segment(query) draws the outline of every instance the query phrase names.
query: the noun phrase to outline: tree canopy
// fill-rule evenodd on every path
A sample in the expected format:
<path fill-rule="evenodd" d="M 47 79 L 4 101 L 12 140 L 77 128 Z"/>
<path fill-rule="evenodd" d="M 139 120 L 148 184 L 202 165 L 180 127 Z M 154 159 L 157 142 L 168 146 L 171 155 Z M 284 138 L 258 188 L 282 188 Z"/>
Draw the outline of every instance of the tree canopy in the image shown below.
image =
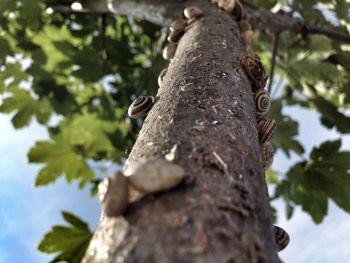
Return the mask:
<path fill-rule="evenodd" d="M 96 161 L 109 161 L 122 165 L 131 149 L 143 121 L 131 121 L 127 115 L 127 109 L 131 101 L 139 95 L 155 94 L 157 87 L 157 76 L 166 63 L 161 56 L 161 49 L 165 45 L 167 29 L 135 17 L 93 12 L 67 11 L 75 1 L 1 0 L 0 5 L 0 89 L 1 98 L 0 112 L 11 114 L 13 126 L 18 129 L 28 126 L 34 120 L 48 128 L 49 138 L 36 142 L 28 152 L 29 162 L 43 164 L 34 184 L 39 187 L 54 183 L 58 177 L 63 176 L 70 182 L 77 179 L 81 187 L 90 187 L 94 195 L 98 179 L 92 164 Z M 289 157 L 294 153 L 300 159 L 285 175 L 271 169 L 267 175 L 267 181 L 275 187 L 270 199 L 282 198 L 285 202 L 288 219 L 292 216 L 294 207 L 299 206 L 310 215 L 315 223 L 321 223 L 327 213 L 328 201 L 332 200 L 341 208 L 350 213 L 350 151 L 341 151 L 341 134 L 350 134 L 350 118 L 347 113 L 350 105 L 350 43 L 338 40 L 321 30 L 315 34 L 307 30 L 308 25 L 349 34 L 350 29 L 349 0 L 332 0 L 316 1 L 250 0 L 245 2 L 252 8 L 268 10 L 276 14 L 283 13 L 305 24 L 305 32 L 272 32 L 268 29 L 257 31 L 252 47 L 261 57 L 264 65 L 271 73 L 273 103 L 269 115 L 277 120 L 279 128 L 273 142 L 274 147 Z M 62 252 L 55 260 L 68 260 L 81 256 L 91 235 L 86 224 L 67 212 L 63 212 L 64 218 L 72 227 L 55 226 L 44 238 L 38 249 L 47 253 Z M 307 154 L 299 140 L 298 122 L 285 114 L 283 108 L 289 105 L 295 105 L 318 112 L 324 129 L 335 129 L 339 134 L 338 140 L 324 142 Z M 66 244 L 58 245 L 53 240 L 58 237 L 76 236 L 76 251 L 68 251 Z"/>

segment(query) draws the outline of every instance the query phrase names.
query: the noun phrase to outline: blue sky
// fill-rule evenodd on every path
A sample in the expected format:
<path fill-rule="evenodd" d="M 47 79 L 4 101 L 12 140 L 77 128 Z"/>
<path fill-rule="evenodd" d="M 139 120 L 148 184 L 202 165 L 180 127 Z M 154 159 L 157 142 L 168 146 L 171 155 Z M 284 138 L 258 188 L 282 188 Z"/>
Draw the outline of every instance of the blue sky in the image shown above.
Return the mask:
<path fill-rule="evenodd" d="M 0 263 L 35 263 L 48 262 L 51 257 L 38 252 L 36 248 L 43 235 L 55 224 L 63 224 L 60 211 L 66 210 L 74 213 L 89 222 L 91 229 L 95 229 L 99 218 L 100 210 L 97 200 L 91 198 L 88 189 L 83 191 L 77 191 L 77 184 L 68 185 L 62 178 L 55 185 L 34 189 L 34 177 L 41 166 L 28 164 L 26 155 L 28 150 L 36 140 L 48 138 L 45 129 L 35 124 L 25 129 L 15 130 L 10 123 L 10 116 L 0 114 L 0 223 L 1 228 L 0 235 Z M 321 225 L 314 225 L 309 216 L 298 209 L 289 222 L 284 216 L 283 203 L 279 201 L 273 204 L 278 208 L 279 216 L 278 224 L 287 230 L 291 237 L 291 244 L 279 254 L 285 263 L 327 263 L 331 262 L 342 263 L 350 263 L 350 216 L 331 203 L 329 209 L 329 214 Z M 300 139 L 309 152 L 313 145 L 317 145 L 326 138 L 336 138 L 340 137 L 335 132 L 320 128 L 317 116 L 314 112 L 302 110 L 295 108 L 290 108 L 286 111 L 301 122 L 300 130 L 301 134 Z M 286 171 L 292 162 L 287 160 L 283 154 L 279 153 L 276 157 L 273 167 L 281 171 Z M 350 137 L 346 135 L 343 139 L 343 149 L 350 150 Z"/>

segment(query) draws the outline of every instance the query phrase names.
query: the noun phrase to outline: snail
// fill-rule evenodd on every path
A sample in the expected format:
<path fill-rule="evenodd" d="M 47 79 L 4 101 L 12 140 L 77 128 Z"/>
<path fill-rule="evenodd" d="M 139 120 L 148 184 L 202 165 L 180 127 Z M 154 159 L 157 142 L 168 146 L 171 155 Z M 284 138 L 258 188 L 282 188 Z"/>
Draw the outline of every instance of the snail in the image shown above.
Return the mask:
<path fill-rule="evenodd" d="M 168 67 L 167 67 L 163 69 L 160 73 L 158 77 L 158 84 L 160 88 L 162 85 L 163 80 L 167 72 Z"/>
<path fill-rule="evenodd" d="M 234 9 L 235 5 L 235 0 L 221 0 L 217 1 L 218 6 L 227 12 L 231 13 Z"/>
<path fill-rule="evenodd" d="M 254 96 L 255 103 L 257 115 L 263 115 L 267 113 L 271 105 L 271 99 L 269 94 L 266 90 L 262 89 L 256 92 Z"/>
<path fill-rule="evenodd" d="M 260 58 L 257 54 L 251 53 L 247 53 L 246 55 L 242 57 L 240 61 L 242 66 L 246 73 L 251 83 L 253 92 L 255 92 L 260 89 L 263 89 L 266 84 L 268 77 L 261 62 Z"/>
<path fill-rule="evenodd" d="M 180 166 L 164 159 L 159 157 L 154 157 L 137 164 L 131 168 L 130 172 L 131 174 L 128 178 L 130 184 L 137 190 L 144 193 L 154 193 L 167 190 L 173 188 L 181 182 L 185 175 L 184 169 Z"/>
<path fill-rule="evenodd" d="M 170 24 L 170 31 L 185 31 L 187 24 L 187 20 L 183 19 L 179 19 L 174 21 Z"/>
<path fill-rule="evenodd" d="M 272 119 L 269 119 L 262 117 L 258 119 L 258 130 L 260 143 L 263 144 L 271 140 L 271 139 L 276 131 L 277 125 L 276 121 Z"/>
<path fill-rule="evenodd" d="M 269 168 L 270 168 L 273 162 L 274 157 L 274 153 L 272 144 L 268 142 L 262 144 L 261 148 L 261 152 L 263 164 L 263 167 L 265 171 Z"/>
<path fill-rule="evenodd" d="M 251 30 L 247 30 L 249 31 L 245 31 L 241 33 L 241 37 L 245 47 L 249 47 L 252 41 L 254 34 L 255 33 Z"/>
<path fill-rule="evenodd" d="M 147 115 L 153 105 L 154 99 L 152 96 L 140 96 L 132 102 L 128 109 L 128 113 L 129 117 L 134 118 L 139 118 Z"/>
<path fill-rule="evenodd" d="M 178 41 L 182 36 L 184 33 L 184 31 L 182 30 L 173 30 L 175 31 L 171 31 L 167 39 L 170 42 L 178 42 Z"/>
<path fill-rule="evenodd" d="M 172 42 L 170 42 L 164 49 L 162 54 L 164 59 L 167 60 L 171 60 L 174 56 L 177 48 L 177 44 Z"/>
<path fill-rule="evenodd" d="M 189 21 L 190 22 L 194 21 L 195 20 L 201 16 L 202 16 L 203 13 L 202 10 L 197 7 L 193 6 L 192 7 L 188 7 L 184 9 L 184 15 Z"/>
<path fill-rule="evenodd" d="M 103 210 L 106 216 L 110 217 L 114 217 L 122 215 L 126 209 L 128 204 L 128 182 L 126 177 L 120 172 L 116 172 L 113 176 L 103 180 L 103 181 L 99 186 L 99 198 L 102 205 Z"/>
<path fill-rule="evenodd" d="M 244 20 L 240 20 L 239 23 L 239 27 L 241 32 L 243 32 L 247 31 L 252 30 L 252 29 L 251 25 L 247 19 L 242 19 Z"/>
<path fill-rule="evenodd" d="M 277 246 L 278 251 L 280 251 L 284 249 L 289 243 L 290 242 L 290 238 L 288 234 L 285 230 L 280 227 L 276 226 L 274 226 L 274 231 L 275 239 Z"/>
<path fill-rule="evenodd" d="M 112 176 L 102 181 L 99 185 L 98 195 L 105 215 L 109 217 L 117 217 L 122 215 L 130 204 L 139 200 L 148 194 L 155 193 L 168 190 L 175 187 L 181 182 L 185 175 L 185 172 L 182 167 L 178 165 L 159 157 L 153 157 L 142 162 L 138 163 L 125 172 L 128 176 L 119 171 Z"/>
<path fill-rule="evenodd" d="M 234 10 L 233 8 L 232 15 L 235 16 L 237 21 L 239 21 L 245 19 L 246 19 L 247 15 L 245 10 L 242 4 L 239 0 L 236 0 L 235 3 Z"/>

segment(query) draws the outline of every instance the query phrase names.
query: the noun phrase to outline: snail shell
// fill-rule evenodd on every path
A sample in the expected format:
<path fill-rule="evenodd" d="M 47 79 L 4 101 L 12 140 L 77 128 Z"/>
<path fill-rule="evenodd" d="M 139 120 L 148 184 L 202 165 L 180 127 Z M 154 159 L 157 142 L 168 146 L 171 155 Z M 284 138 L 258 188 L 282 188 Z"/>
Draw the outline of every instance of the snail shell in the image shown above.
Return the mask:
<path fill-rule="evenodd" d="M 235 6 L 232 12 L 232 15 L 235 16 L 237 21 L 239 21 L 245 19 L 246 19 L 247 15 L 245 10 L 242 4 L 239 0 L 236 0 L 235 2 Z"/>
<path fill-rule="evenodd" d="M 170 42 L 178 42 L 182 36 L 183 36 L 184 32 L 183 30 L 173 30 L 175 31 L 171 31 L 167 39 Z"/>
<path fill-rule="evenodd" d="M 239 27 L 241 32 L 243 32 L 247 31 L 252 30 L 252 29 L 251 25 L 247 19 L 242 19 L 244 20 L 240 20 L 239 23 Z"/>
<path fill-rule="evenodd" d="M 128 113 L 129 117 L 134 118 L 139 118 L 147 115 L 153 105 L 154 99 L 152 96 L 140 96 L 132 102 L 128 109 Z"/>
<path fill-rule="evenodd" d="M 256 109 L 257 115 L 263 115 L 267 113 L 271 105 L 271 99 L 269 94 L 266 90 L 262 89 L 256 92 L 254 96 Z"/>
<path fill-rule="evenodd" d="M 271 140 L 276 130 L 277 126 L 277 124 L 275 120 L 262 117 L 258 121 L 258 131 L 260 143 L 263 144 Z"/>
<path fill-rule="evenodd" d="M 163 69 L 160 73 L 158 77 L 158 83 L 159 87 L 161 87 L 163 82 L 163 80 L 167 72 L 168 68 L 169 67 L 167 67 Z"/>
<path fill-rule="evenodd" d="M 241 33 L 241 37 L 244 44 L 244 46 L 249 47 L 251 43 L 254 36 L 254 32 L 251 30 L 246 30 L 248 31 L 244 31 Z"/>
<path fill-rule="evenodd" d="M 262 156 L 263 166 L 264 170 L 266 170 L 271 167 L 271 166 L 273 162 L 274 156 L 274 152 L 272 144 L 268 142 L 267 142 L 263 144 L 262 144 L 261 148 L 261 152 Z"/>
<path fill-rule="evenodd" d="M 170 42 L 164 49 L 162 54 L 164 59 L 167 60 L 171 60 L 174 56 L 177 48 L 177 44 L 172 42 Z"/>
<path fill-rule="evenodd" d="M 203 15 L 203 14 L 202 10 L 197 7 L 193 6 L 192 7 L 188 7 L 184 9 L 184 16 L 189 20 L 192 22 L 193 21 L 199 17 Z"/>
<path fill-rule="evenodd" d="M 280 227 L 276 226 L 274 226 L 274 231 L 275 239 L 277 246 L 278 251 L 280 251 L 284 249 L 289 243 L 290 242 L 290 238 L 288 234 L 285 230 Z"/>
<path fill-rule="evenodd" d="M 217 0 L 217 5 L 221 8 L 227 12 L 231 13 L 234 9 L 235 5 L 235 0 L 219 0 L 218 2 Z"/>
<path fill-rule="evenodd" d="M 185 31 L 187 24 L 187 20 L 183 19 L 179 19 L 174 21 L 170 24 L 170 31 Z"/>
<path fill-rule="evenodd" d="M 131 168 L 131 174 L 128 178 L 129 182 L 135 189 L 140 191 L 144 193 L 154 193 L 167 190 L 172 188 L 179 184 L 184 177 L 185 173 L 184 169 L 180 166 L 159 157 L 154 157 L 137 164 Z"/>
<path fill-rule="evenodd" d="M 103 210 L 106 216 L 111 217 L 116 217 L 122 215 L 126 209 L 128 205 L 128 182 L 126 177 L 122 173 L 118 171 L 112 176 L 102 181 L 99 186 L 99 198 L 102 205 Z"/>
<path fill-rule="evenodd" d="M 246 55 L 242 57 L 240 61 L 242 66 L 246 73 L 251 83 L 253 92 L 255 92 L 260 89 L 262 89 L 265 87 L 268 77 L 261 62 L 260 58 L 257 54 L 253 53 L 247 53 Z M 248 32 L 250 31 L 245 31 Z"/>

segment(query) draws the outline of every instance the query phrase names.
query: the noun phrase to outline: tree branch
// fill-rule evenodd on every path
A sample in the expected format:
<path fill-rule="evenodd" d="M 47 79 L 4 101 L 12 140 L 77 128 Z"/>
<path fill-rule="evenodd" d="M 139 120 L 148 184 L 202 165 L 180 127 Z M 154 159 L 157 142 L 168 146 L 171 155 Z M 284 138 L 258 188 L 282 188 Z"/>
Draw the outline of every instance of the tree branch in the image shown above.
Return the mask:
<path fill-rule="evenodd" d="M 52 6 L 53 10 L 59 12 L 81 12 L 104 13 L 116 13 L 120 15 L 130 15 L 138 18 L 147 20 L 156 24 L 164 26 L 168 26 L 173 20 L 179 18 L 179 15 L 184 8 L 188 5 L 185 0 L 176 0 L 164 2 L 163 0 L 120 0 L 116 1 L 110 0 L 85 0 L 82 2 L 83 8 L 82 10 L 73 10 L 67 6 Z M 279 33 L 287 31 L 295 33 L 308 34 L 318 34 L 326 36 L 333 40 L 346 43 L 350 43 L 350 35 L 345 32 L 339 32 L 335 30 L 321 27 L 316 25 L 309 25 L 301 20 L 296 18 L 294 18 L 285 13 L 272 13 L 269 11 L 255 9 L 249 6 L 245 6 L 247 11 L 249 20 L 256 30 L 267 31 L 273 33 Z M 204 0 L 198 0 L 198 5 L 202 5 Z"/>
<path fill-rule="evenodd" d="M 346 43 L 350 43 L 350 35 L 346 33 L 336 31 L 332 29 L 323 28 L 319 26 L 313 25 L 309 25 L 301 20 L 296 18 L 294 18 L 283 12 L 275 14 L 265 10 L 257 10 L 250 7 L 246 7 L 248 15 L 248 19 L 255 28 L 255 29 L 267 31 L 273 33 L 281 33 L 287 31 L 295 33 L 308 34 L 318 34 L 326 36 L 330 39 Z"/>
<path fill-rule="evenodd" d="M 268 87 L 268 91 L 271 95 L 272 83 L 273 85 L 274 72 L 276 60 L 277 53 L 278 47 L 279 37 L 279 33 L 275 33 L 273 36 L 273 48 L 271 56 L 271 64 L 270 75 L 269 73 L 270 78 Z"/>
<path fill-rule="evenodd" d="M 342 42 L 346 43 L 350 43 L 350 35 L 345 33 L 339 32 L 331 29 L 323 28 L 318 26 L 308 25 L 310 26 L 306 25 L 305 26 L 306 33 L 311 34 L 319 34 L 324 35 L 331 39 Z"/>

